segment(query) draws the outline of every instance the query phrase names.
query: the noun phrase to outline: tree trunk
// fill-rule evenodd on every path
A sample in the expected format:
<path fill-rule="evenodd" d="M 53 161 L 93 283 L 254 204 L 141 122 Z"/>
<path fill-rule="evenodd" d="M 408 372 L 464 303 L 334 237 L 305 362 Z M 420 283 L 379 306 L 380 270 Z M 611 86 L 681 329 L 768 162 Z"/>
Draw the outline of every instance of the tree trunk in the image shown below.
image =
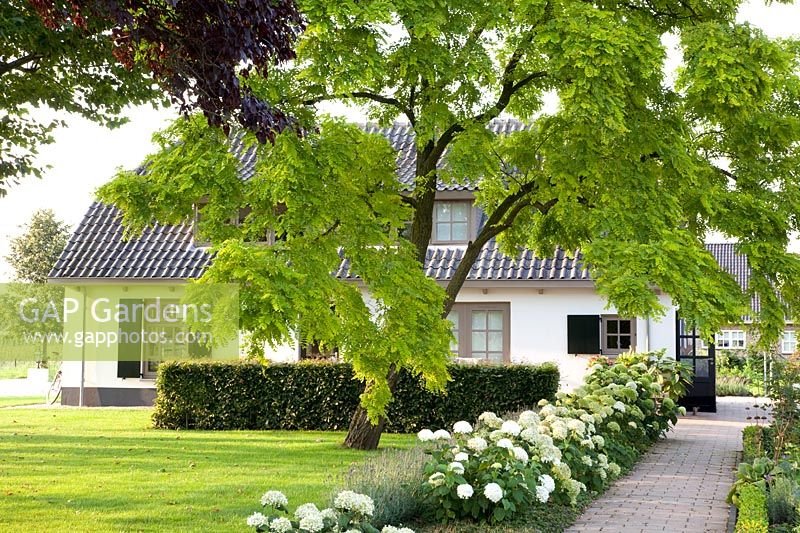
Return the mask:
<path fill-rule="evenodd" d="M 345 447 L 361 450 L 374 450 L 378 447 L 385 424 L 385 417 L 380 419 L 377 426 L 372 425 L 365 409 L 359 404 L 351 420 L 348 433 L 344 443 Z"/>
<path fill-rule="evenodd" d="M 366 410 L 359 403 L 352 418 L 344 444 L 345 447 L 361 450 L 373 450 L 377 449 L 386 421 L 385 417 L 380 418 L 377 425 L 373 425 L 370 421 Z M 387 375 L 387 383 L 392 394 L 394 394 L 399 377 L 399 375 L 394 364 L 390 368 Z"/>

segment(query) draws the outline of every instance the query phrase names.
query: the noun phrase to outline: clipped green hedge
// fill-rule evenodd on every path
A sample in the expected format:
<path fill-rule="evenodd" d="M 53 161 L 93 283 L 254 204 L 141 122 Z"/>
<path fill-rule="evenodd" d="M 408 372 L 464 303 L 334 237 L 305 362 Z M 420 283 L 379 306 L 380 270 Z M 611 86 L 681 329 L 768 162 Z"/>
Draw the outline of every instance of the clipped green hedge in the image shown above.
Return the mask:
<path fill-rule="evenodd" d="M 171 362 L 160 364 L 157 381 L 157 395 L 153 420 L 157 428 L 225 429 L 342 430 L 347 428 L 364 386 L 353 378 L 351 366 L 343 363 L 300 363 L 263 366 L 251 363 L 189 362 Z M 426 427 L 448 427 L 458 420 L 473 420 L 486 410 L 502 413 L 520 410 L 534 405 L 542 398 L 552 399 L 557 390 L 560 376 L 556 365 L 547 363 L 542 365 L 487 366 L 483 365 L 451 365 L 449 369 L 452 379 L 444 396 L 425 391 L 418 379 L 406 373 L 402 373 L 388 413 L 388 431 L 410 433 Z"/>
<path fill-rule="evenodd" d="M 758 456 L 772 457 L 773 453 L 773 432 L 771 426 L 761 425 L 752 425 L 744 428 L 742 437 L 743 443 L 743 456 L 745 462 L 750 462 Z"/>
<path fill-rule="evenodd" d="M 738 498 L 739 503 L 737 520 L 735 528 L 735 533 L 768 533 L 769 527 L 769 522 L 766 501 L 766 496 L 763 490 L 754 484 L 746 484 L 739 489 Z"/>

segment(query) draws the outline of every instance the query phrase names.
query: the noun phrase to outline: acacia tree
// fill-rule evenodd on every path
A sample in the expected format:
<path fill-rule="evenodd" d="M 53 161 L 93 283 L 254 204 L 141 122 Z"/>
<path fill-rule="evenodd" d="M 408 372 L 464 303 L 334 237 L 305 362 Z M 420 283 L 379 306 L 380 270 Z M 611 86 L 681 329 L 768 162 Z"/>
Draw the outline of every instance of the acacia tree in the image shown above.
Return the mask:
<path fill-rule="evenodd" d="M 101 125 L 114 127 L 126 122 L 121 113 L 127 105 L 171 99 L 185 113 L 201 110 L 212 125 L 242 124 L 257 134 L 262 143 L 289 124 L 288 116 L 251 92 L 242 77 L 253 71 L 263 78 L 272 64 L 293 58 L 293 42 L 303 23 L 292 0 L 219 0 L 199 2 L 176 2 L 165 0 L 8 0 L 0 3 L 0 180 L 0 195 L 5 193 L 4 182 L 14 183 L 26 175 L 40 176 L 42 170 L 35 162 L 38 146 L 52 142 L 52 131 L 64 123 L 61 118 L 47 119 L 45 113 L 34 113 L 33 108 L 44 106 L 52 110 L 78 114 Z"/>
<path fill-rule="evenodd" d="M 800 138 L 800 94 L 797 41 L 769 39 L 754 27 L 734 22 L 739 3 L 708 0 L 584 1 L 576 0 L 461 0 L 337 3 L 303 0 L 299 6 L 308 18 L 308 29 L 299 40 L 297 61 L 251 86 L 300 118 L 313 123 L 315 105 L 328 100 L 360 104 L 381 124 L 402 118 L 415 133 L 416 169 L 413 190 L 394 192 L 411 220 L 409 243 L 416 260 L 408 275 L 418 279 L 431 236 L 437 180 L 477 186 L 477 202 L 489 218 L 467 249 L 435 311 L 445 318 L 482 247 L 493 238 L 509 253 L 521 246 L 546 255 L 557 245 L 572 250 L 580 248 L 601 293 L 625 316 L 663 315 L 654 287 L 662 289 L 706 334 L 746 313 L 752 296 L 762 299 L 758 317 L 763 343 L 775 339 L 784 326 L 784 315 L 797 316 L 800 283 L 800 260 L 785 250 L 791 234 L 798 230 L 800 207 L 797 142 Z M 308 225 L 314 227 L 325 197 L 305 193 L 336 188 L 329 174 L 343 162 L 337 157 L 322 160 L 312 147 L 333 143 L 346 152 L 357 141 L 360 159 L 373 143 L 349 130 L 346 136 L 326 123 L 305 139 L 285 139 L 287 149 L 262 151 L 256 172 L 261 188 L 286 180 L 303 184 L 293 209 L 306 210 L 305 216 L 292 214 L 288 196 L 274 195 L 272 201 L 288 203 L 281 214 L 254 215 L 248 223 L 261 230 L 275 223 L 288 243 Z M 129 223 L 141 225 L 168 213 L 155 209 L 157 199 L 187 189 L 186 171 L 173 165 L 174 176 L 122 176 L 100 196 L 121 206 Z M 219 241 L 218 256 L 206 277 L 262 284 L 270 271 L 238 254 L 263 253 L 238 241 Z M 738 249 L 748 255 L 753 275 L 744 293 L 703 246 L 708 231 L 718 231 L 738 240 Z M 384 402 L 366 402 L 353 418 L 346 445 L 365 448 L 378 445 Z M 358 369 L 369 391 L 378 388 L 386 399 L 405 360 L 385 354 Z M 252 192 L 227 182 L 224 189 L 191 190 L 228 209 L 250 203 Z M 678 35 L 684 61 L 674 84 L 664 78 L 665 49 L 660 38 L 670 32 Z M 494 136 L 485 126 L 502 112 L 528 119 L 529 130 Z M 297 320 L 292 303 L 252 310 L 262 323 Z M 292 279 L 306 280 L 308 264 L 291 263 Z M 559 97 L 556 111 L 542 108 L 547 92 Z M 166 147 L 156 158 L 173 158 L 184 149 Z M 331 241 L 342 238 L 336 226 L 322 232 Z M 336 219 L 355 220 L 359 213 L 342 210 Z M 305 224 L 282 226 L 291 215 Z M 411 293 L 410 278 L 396 278 Z M 365 188 L 360 195 L 367 201 L 375 189 Z"/>

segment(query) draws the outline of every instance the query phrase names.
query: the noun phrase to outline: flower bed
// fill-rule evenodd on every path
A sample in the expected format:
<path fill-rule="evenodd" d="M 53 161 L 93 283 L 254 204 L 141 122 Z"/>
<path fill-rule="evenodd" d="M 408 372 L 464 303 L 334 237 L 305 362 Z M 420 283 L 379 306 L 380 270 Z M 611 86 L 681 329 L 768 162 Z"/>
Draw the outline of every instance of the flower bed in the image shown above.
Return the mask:
<path fill-rule="evenodd" d="M 800 532 L 800 385 L 800 360 L 792 358 L 775 366 L 770 396 L 772 401 L 772 422 L 770 426 L 759 425 L 746 427 L 743 431 L 744 462 L 740 464 L 736 480 L 727 499 L 739 509 L 735 531 L 745 533 L 775 531 L 790 532 Z"/>
<path fill-rule="evenodd" d="M 476 428 L 464 420 L 453 425 L 453 433 L 443 430 L 421 430 L 418 435 L 420 440 L 428 444 L 431 459 L 426 468 L 428 496 L 433 503 L 435 518 L 441 521 L 470 519 L 496 523 L 507 519 L 536 503 L 552 501 L 574 505 L 582 491 L 601 491 L 620 474 L 623 466 L 630 466 L 642 452 L 676 421 L 680 410 L 675 401 L 684 391 L 685 371 L 677 362 L 659 355 L 632 355 L 620 357 L 614 364 L 607 360 L 600 360 L 593 366 L 584 386 L 570 394 L 558 394 L 555 403 L 539 401 L 538 412 L 526 411 L 515 417 L 504 420 L 492 412 L 481 414 Z"/>

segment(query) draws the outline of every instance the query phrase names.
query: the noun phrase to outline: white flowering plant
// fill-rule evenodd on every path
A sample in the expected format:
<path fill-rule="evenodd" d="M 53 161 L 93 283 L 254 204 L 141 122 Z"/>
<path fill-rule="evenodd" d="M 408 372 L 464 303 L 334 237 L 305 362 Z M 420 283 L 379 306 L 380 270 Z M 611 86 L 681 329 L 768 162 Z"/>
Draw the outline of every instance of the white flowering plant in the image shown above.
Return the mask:
<path fill-rule="evenodd" d="M 271 490 L 262 495 L 261 502 L 267 513 L 256 512 L 247 518 L 247 525 L 259 532 L 286 533 L 292 532 L 317 533 L 343 532 L 348 533 L 414 533 L 412 529 L 387 525 L 380 531 L 369 523 L 374 513 L 374 501 L 369 496 L 351 491 L 342 491 L 334 498 L 333 507 L 320 510 L 314 503 L 307 503 L 299 506 L 291 516 L 288 510 L 288 500 L 285 495 L 278 491 Z"/>
<path fill-rule="evenodd" d="M 536 498 L 536 481 L 540 473 L 540 464 L 530 461 L 527 451 L 512 442 L 513 433 L 519 434 L 520 428 L 505 428 L 514 430 L 505 437 L 492 438 L 485 432 L 475 433 L 469 423 L 462 421 L 455 424 L 452 435 L 448 432 L 423 430 L 418 435 L 419 439 L 429 445 L 428 453 L 432 456 L 425 469 L 427 479 L 425 491 L 434 504 L 436 518 L 443 521 L 467 518 L 498 522 L 503 520 Z"/>
<path fill-rule="evenodd" d="M 661 354 L 626 355 L 616 361 L 602 360 L 593 365 L 584 385 L 571 394 L 558 393 L 555 402 L 540 400 L 537 410 L 524 411 L 514 419 L 504 419 L 491 412 L 482 413 L 475 427 L 464 421 L 455 424 L 452 432 L 423 430 L 417 435 L 429 448 L 431 459 L 426 467 L 426 491 L 433 502 L 437 517 L 442 520 L 467 518 L 498 522 L 537 502 L 543 504 L 552 501 L 575 504 L 581 492 L 600 490 L 620 475 L 624 467 L 630 466 L 643 450 L 675 422 L 680 411 L 676 404 L 687 378 L 685 367 Z"/>

